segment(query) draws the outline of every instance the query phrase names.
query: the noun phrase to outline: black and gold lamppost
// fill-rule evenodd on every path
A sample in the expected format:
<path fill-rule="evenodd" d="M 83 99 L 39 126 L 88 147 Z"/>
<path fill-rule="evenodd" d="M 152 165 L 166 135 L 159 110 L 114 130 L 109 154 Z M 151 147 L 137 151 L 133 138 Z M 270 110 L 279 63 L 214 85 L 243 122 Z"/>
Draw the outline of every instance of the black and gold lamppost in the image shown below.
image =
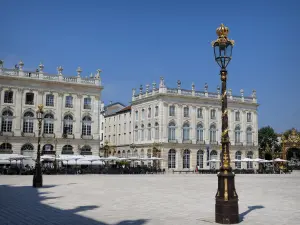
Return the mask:
<path fill-rule="evenodd" d="M 239 223 L 238 195 L 237 194 L 235 188 L 234 174 L 230 165 L 230 157 L 229 148 L 230 144 L 228 132 L 228 120 L 227 97 L 226 88 L 227 76 L 227 72 L 226 68 L 230 61 L 231 61 L 232 51 L 234 45 L 234 41 L 229 39 L 228 38 L 229 29 L 222 24 L 216 31 L 218 38 L 217 40 L 212 42 L 212 45 L 214 49 L 215 60 L 221 68 L 220 72 L 222 84 L 222 131 L 221 142 L 222 146 L 221 163 L 220 171 L 218 174 L 218 188 L 217 193 L 215 197 L 216 201 L 215 208 L 215 222 L 222 224 L 230 224 Z"/>
<path fill-rule="evenodd" d="M 35 169 L 33 179 L 33 187 L 37 188 L 43 186 L 43 182 L 42 175 L 40 157 L 41 157 L 40 150 L 40 149 L 41 129 L 43 117 L 44 112 L 43 111 L 43 105 L 41 104 L 42 105 L 38 105 L 38 109 L 36 112 L 36 114 L 38 122 L 38 142 L 37 157 L 35 165 Z"/>

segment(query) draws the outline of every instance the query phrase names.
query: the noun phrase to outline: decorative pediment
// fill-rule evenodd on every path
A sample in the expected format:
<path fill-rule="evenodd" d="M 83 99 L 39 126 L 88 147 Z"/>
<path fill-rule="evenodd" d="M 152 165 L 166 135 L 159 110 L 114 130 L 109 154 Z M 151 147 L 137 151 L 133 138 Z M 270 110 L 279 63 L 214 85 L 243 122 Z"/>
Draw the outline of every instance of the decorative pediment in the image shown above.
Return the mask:
<path fill-rule="evenodd" d="M 282 142 L 286 145 L 290 145 L 288 146 L 295 147 L 300 146 L 300 134 L 297 134 L 296 129 L 293 128 L 291 133 L 288 137 L 287 140 L 283 135 L 282 140 Z"/>

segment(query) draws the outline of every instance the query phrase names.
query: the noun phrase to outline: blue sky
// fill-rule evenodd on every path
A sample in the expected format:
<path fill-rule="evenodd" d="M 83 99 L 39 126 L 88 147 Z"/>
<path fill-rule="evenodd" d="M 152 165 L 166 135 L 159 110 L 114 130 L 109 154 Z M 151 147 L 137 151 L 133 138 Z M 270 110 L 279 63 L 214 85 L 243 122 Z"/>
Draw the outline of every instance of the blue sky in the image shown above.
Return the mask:
<path fill-rule="evenodd" d="M 181 80 L 183 88 L 190 88 L 193 81 L 197 90 L 203 90 L 207 81 L 210 91 L 215 91 L 219 81 L 219 69 L 213 58 L 213 50 L 209 42 L 216 39 L 215 29 L 222 23 L 230 28 L 229 37 L 236 41 L 232 61 L 228 67 L 229 75 L 228 86 L 237 95 L 242 87 L 247 95 L 251 95 L 252 89 L 256 89 L 259 103 L 259 127 L 270 125 L 279 133 L 294 126 L 300 130 L 300 74 L 296 59 L 300 51 L 299 39 L 300 1 L 261 0 L 245 1 L 236 0 L 228 1 L 203 1 L 151 0 L 103 1 L 99 0 L 73 1 L 41 1 L 34 0 L 28 1 L 2 0 L 0 19 L 1 30 L 0 41 L 0 58 L 5 60 L 6 67 L 11 67 L 22 58 L 26 68 L 35 69 L 41 60 L 45 64 L 45 72 L 56 73 L 56 67 L 60 65 L 64 66 L 64 74 L 75 75 L 77 66 L 81 66 L 84 77 L 99 68 L 103 69 L 102 78 L 104 87 L 103 102 L 119 101 L 129 105 L 132 87 L 138 88 L 140 84 L 150 84 L 155 80 L 158 84 L 160 76 L 164 76 L 167 85 L 175 87 L 177 79 Z"/>

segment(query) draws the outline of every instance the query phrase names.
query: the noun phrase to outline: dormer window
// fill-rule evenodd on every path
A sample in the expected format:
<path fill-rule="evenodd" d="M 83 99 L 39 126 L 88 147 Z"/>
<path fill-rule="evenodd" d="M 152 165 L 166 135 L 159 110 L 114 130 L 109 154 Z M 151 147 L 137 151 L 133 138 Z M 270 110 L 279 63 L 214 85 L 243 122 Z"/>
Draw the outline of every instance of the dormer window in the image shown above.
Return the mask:
<path fill-rule="evenodd" d="M 34 105 L 34 93 L 26 93 L 25 102 L 26 105 Z"/>
<path fill-rule="evenodd" d="M 6 91 L 5 90 L 4 97 L 4 103 L 13 103 L 13 91 L 8 91 L 10 90 Z"/>
<path fill-rule="evenodd" d="M 84 98 L 84 109 L 91 109 L 91 98 L 87 97 L 88 98 Z"/>

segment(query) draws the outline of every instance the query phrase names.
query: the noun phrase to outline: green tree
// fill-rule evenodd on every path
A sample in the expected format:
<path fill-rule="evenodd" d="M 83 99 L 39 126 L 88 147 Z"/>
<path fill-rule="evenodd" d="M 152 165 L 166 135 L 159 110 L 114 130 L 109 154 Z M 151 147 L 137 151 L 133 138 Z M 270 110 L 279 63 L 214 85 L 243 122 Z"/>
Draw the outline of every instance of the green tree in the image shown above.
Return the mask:
<path fill-rule="evenodd" d="M 277 135 L 272 127 L 268 126 L 259 128 L 258 135 L 259 151 L 260 157 L 264 158 L 264 154 L 267 152 L 269 152 L 271 154 L 273 146 L 274 146 L 274 152 L 279 152 L 281 151 L 281 147 L 278 143 Z"/>

